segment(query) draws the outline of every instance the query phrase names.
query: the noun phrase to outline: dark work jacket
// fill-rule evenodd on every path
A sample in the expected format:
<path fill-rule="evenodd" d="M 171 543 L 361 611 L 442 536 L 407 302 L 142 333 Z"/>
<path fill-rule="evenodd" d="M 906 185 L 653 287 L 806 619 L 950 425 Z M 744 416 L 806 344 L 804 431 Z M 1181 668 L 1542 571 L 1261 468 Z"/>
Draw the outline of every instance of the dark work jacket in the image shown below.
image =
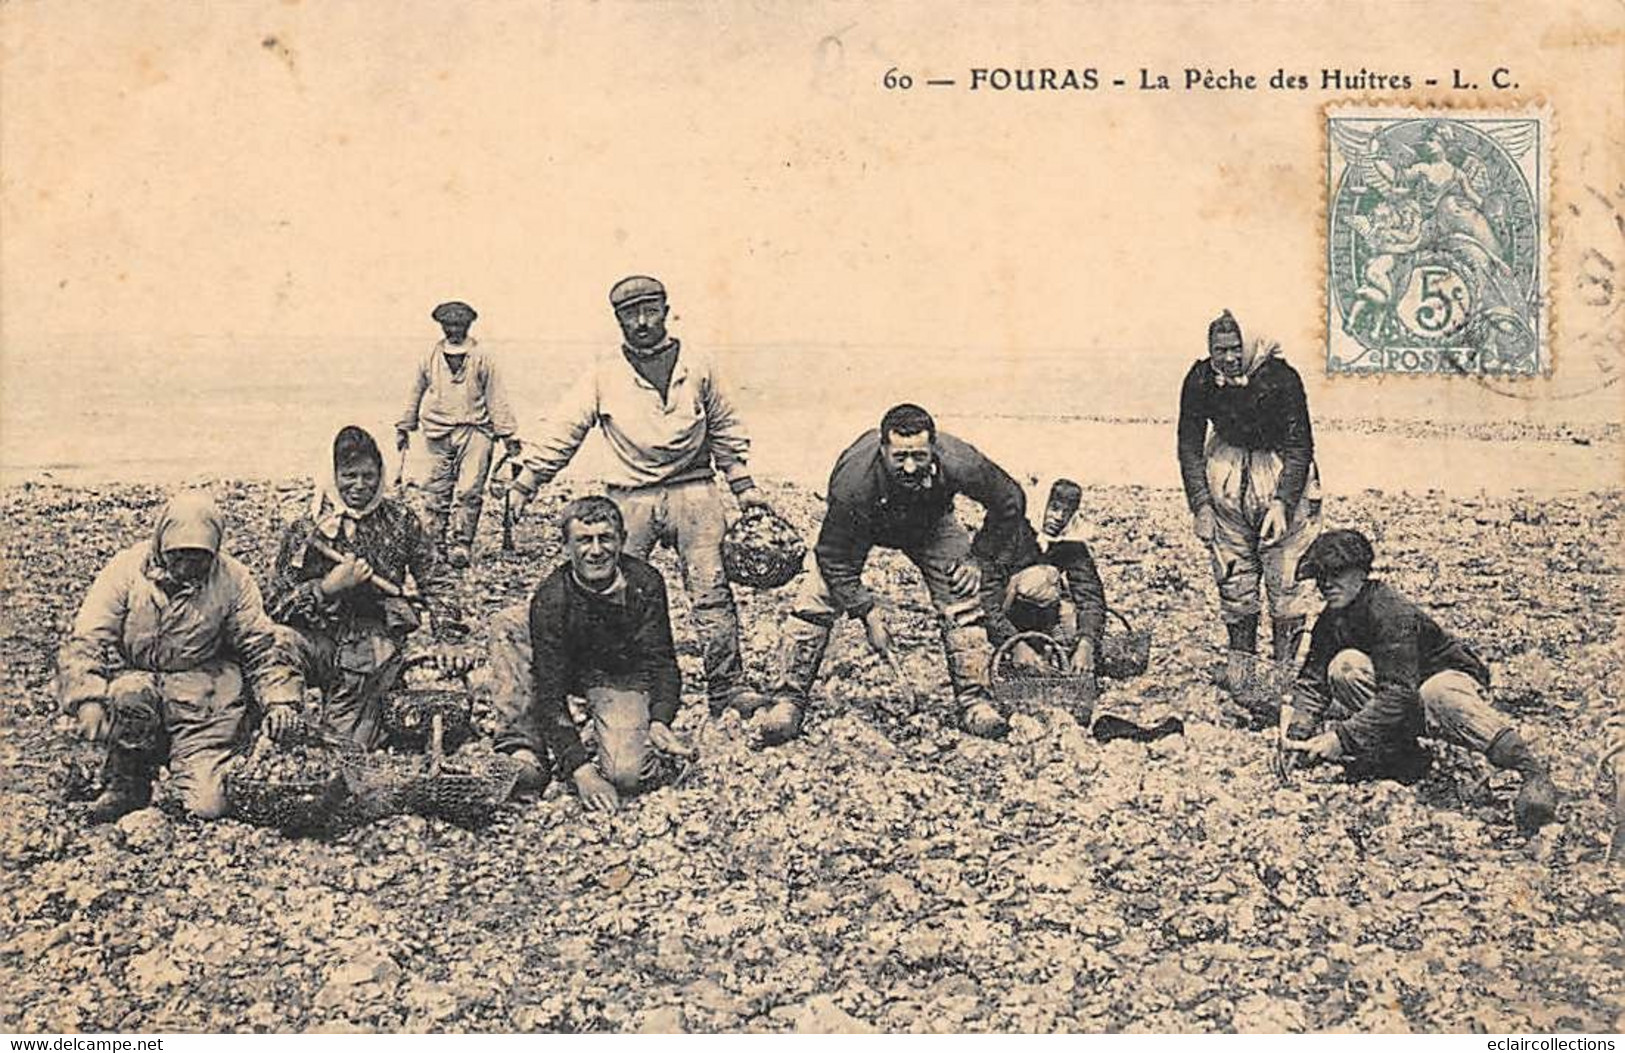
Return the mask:
<path fill-rule="evenodd" d="M 1251 450 L 1269 450 L 1280 456 L 1283 463 L 1274 497 L 1293 512 L 1303 494 L 1315 452 L 1305 393 L 1298 372 L 1281 358 L 1271 356 L 1250 375 L 1247 387 L 1218 387 L 1209 359 L 1198 359 L 1187 374 L 1181 389 L 1177 450 L 1184 489 L 1192 512 L 1211 502 L 1206 475 L 1205 450 L 1209 423 L 1220 440 L 1231 446 Z"/>
<path fill-rule="evenodd" d="M 665 583 L 657 569 L 633 557 L 621 557 L 621 570 L 627 586 L 619 603 L 580 585 L 567 561 L 557 568 L 539 585 L 530 603 L 529 624 L 533 650 L 534 718 L 538 729 L 566 777 L 589 759 L 565 702 L 570 694 L 582 696 L 588 687 L 604 685 L 648 690 L 651 722 L 671 723 L 678 709 L 681 682 L 670 625 Z"/>
<path fill-rule="evenodd" d="M 925 492 L 913 493 L 894 486 L 883 463 L 878 428 L 865 433 L 840 455 L 833 469 L 827 492 L 827 509 L 815 547 L 815 559 L 835 607 L 860 619 L 875 605 L 860 577 L 870 549 L 876 546 L 912 551 L 933 536 L 942 517 L 953 514 L 955 496 L 962 493 L 984 507 L 986 515 L 971 550 L 981 560 L 1007 562 L 1019 541 L 1018 530 L 1027 526 L 1025 494 L 1015 480 L 969 443 L 939 431 L 935 443 L 935 484 Z"/>
<path fill-rule="evenodd" d="M 1347 608 L 1323 611 L 1313 628 L 1309 652 L 1297 682 L 1297 704 L 1314 716 L 1324 712 L 1331 698 L 1328 665 L 1345 648 L 1364 652 L 1372 662 L 1377 683 L 1377 695 L 1349 719 L 1328 723 L 1327 730 L 1336 730 L 1345 752 L 1354 760 L 1381 762 L 1387 754 L 1412 747 L 1425 726 L 1418 688 L 1430 677 L 1445 670 L 1460 670 L 1487 687 L 1490 682 L 1490 670 L 1469 647 L 1441 628 L 1431 617 L 1382 581 L 1370 579 Z"/>

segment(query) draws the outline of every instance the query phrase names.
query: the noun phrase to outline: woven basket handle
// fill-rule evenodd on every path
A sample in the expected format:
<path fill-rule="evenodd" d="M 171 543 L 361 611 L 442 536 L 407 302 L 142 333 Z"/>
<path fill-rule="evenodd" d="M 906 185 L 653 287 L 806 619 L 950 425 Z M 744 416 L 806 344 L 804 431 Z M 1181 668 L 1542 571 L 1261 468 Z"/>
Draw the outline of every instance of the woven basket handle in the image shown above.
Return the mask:
<path fill-rule="evenodd" d="M 1001 644 L 994 654 L 989 668 L 991 678 L 997 679 L 1002 661 L 1016 644 L 1025 643 L 1035 647 L 1042 653 L 1048 656 L 1058 671 L 1066 671 L 1067 663 L 1065 654 L 1059 643 L 1046 633 L 1036 632 L 1022 632 L 1011 637 Z"/>
<path fill-rule="evenodd" d="M 1134 626 L 1125 616 L 1115 609 L 1107 607 L 1106 613 L 1110 616 L 1115 618 L 1123 627 L 1126 632 L 1130 633 L 1134 632 Z"/>

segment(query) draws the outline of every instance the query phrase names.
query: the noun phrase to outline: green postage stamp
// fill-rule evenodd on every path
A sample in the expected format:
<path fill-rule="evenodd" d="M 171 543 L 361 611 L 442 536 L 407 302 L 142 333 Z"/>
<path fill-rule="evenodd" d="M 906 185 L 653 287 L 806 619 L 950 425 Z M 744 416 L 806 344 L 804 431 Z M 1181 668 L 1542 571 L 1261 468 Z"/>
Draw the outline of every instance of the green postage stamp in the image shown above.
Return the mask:
<path fill-rule="evenodd" d="M 1549 371 L 1548 263 L 1550 118 L 1543 108 L 1482 110 L 1428 109 L 1341 105 L 1326 109 L 1327 189 L 1327 367 L 1329 373 L 1452 373 L 1504 377 L 1530 376 Z"/>

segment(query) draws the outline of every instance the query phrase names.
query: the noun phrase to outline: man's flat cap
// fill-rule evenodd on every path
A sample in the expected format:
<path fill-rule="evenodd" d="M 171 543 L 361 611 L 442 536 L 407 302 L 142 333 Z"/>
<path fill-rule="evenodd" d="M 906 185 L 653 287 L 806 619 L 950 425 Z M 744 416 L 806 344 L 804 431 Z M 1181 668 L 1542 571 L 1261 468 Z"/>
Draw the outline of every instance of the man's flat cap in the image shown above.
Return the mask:
<path fill-rule="evenodd" d="M 630 276 L 619 281 L 610 289 L 609 298 L 612 308 L 618 310 L 623 307 L 650 300 L 664 300 L 666 296 L 666 289 L 658 279 L 646 276 Z"/>
<path fill-rule="evenodd" d="M 1324 533 L 1313 541 L 1300 559 L 1295 576 L 1296 580 L 1329 578 L 1353 568 L 1370 570 L 1374 561 L 1374 550 L 1369 540 L 1360 531 L 1349 529 L 1336 529 Z"/>
<path fill-rule="evenodd" d="M 435 322 L 444 325 L 470 325 L 477 317 L 477 312 L 468 304 L 458 301 L 453 301 L 439 304 L 433 311 L 431 316 Z"/>

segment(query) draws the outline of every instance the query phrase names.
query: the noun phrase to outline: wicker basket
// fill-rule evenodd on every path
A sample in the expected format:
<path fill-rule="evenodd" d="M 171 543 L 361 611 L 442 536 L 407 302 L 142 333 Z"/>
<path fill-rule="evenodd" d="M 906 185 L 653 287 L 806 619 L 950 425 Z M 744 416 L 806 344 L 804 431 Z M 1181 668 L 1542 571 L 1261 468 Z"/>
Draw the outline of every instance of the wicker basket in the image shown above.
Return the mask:
<path fill-rule="evenodd" d="M 274 781 L 229 774 L 226 780 L 226 797 L 231 814 L 247 823 L 273 827 L 292 833 L 320 831 L 326 827 L 348 796 L 348 787 L 342 772 L 337 770 L 323 779 Z"/>
<path fill-rule="evenodd" d="M 240 766 L 226 773 L 225 792 L 229 813 L 247 823 L 275 827 L 290 833 L 318 832 L 328 827 L 351 793 L 345 777 L 346 766 L 361 754 L 354 742 L 302 718 L 271 748 L 285 752 L 298 751 L 315 754 L 321 763 L 317 771 L 304 778 L 268 778 L 244 772 Z"/>
<path fill-rule="evenodd" d="M 1094 678 L 1066 673 L 1067 661 L 1064 651 L 1054 639 L 1044 633 L 1028 632 L 1011 636 L 995 652 L 989 668 L 993 697 L 1007 710 L 1029 709 L 1041 706 L 1053 706 L 1071 711 L 1080 723 L 1087 724 L 1092 718 L 1093 706 L 1098 693 Z M 1034 648 L 1054 666 L 1057 672 L 1039 675 L 1025 674 L 1002 668 L 1011 651 L 1017 643 L 1025 643 Z"/>
<path fill-rule="evenodd" d="M 465 826 L 479 826 L 489 822 L 508 799 L 523 769 L 523 762 L 507 755 L 491 754 L 472 757 L 455 757 L 441 765 L 421 782 L 418 806 L 422 813 Z"/>
<path fill-rule="evenodd" d="M 1149 629 L 1137 629 L 1119 611 L 1108 609 L 1108 614 L 1120 623 L 1121 631 L 1108 630 L 1103 637 L 1097 668 L 1100 675 L 1116 679 L 1129 679 L 1143 674 L 1148 670 L 1152 633 Z"/>
<path fill-rule="evenodd" d="M 474 736 L 471 693 L 465 683 L 456 687 L 399 688 L 390 695 L 384 707 L 383 725 L 390 744 L 404 750 L 422 752 L 427 748 L 431 726 L 436 715 L 442 720 L 445 749 L 453 751 Z"/>
<path fill-rule="evenodd" d="M 729 581 L 760 589 L 778 588 L 793 580 L 803 567 L 807 551 L 805 541 L 790 523 L 765 507 L 748 508 L 729 528 L 723 541 L 723 564 Z"/>

